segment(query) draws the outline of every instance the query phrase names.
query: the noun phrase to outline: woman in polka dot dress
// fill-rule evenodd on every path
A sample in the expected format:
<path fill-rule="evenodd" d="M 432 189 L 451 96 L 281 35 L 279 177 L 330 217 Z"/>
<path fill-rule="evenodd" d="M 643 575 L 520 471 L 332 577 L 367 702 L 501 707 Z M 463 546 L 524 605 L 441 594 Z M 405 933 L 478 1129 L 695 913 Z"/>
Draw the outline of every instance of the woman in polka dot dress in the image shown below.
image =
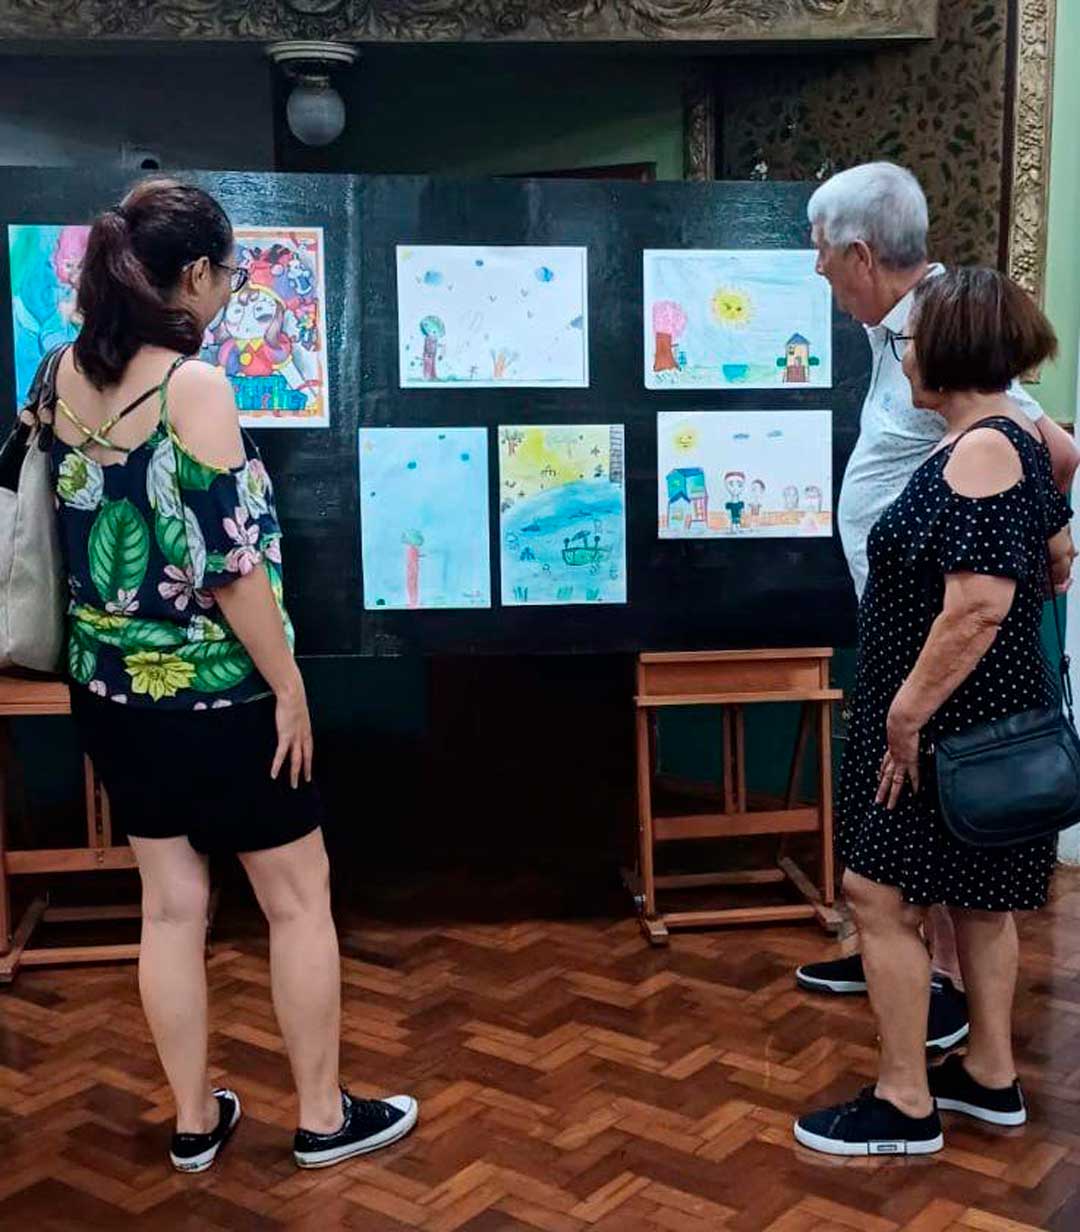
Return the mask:
<path fill-rule="evenodd" d="M 1048 587 L 1048 552 L 1055 585 L 1066 582 L 1072 558 L 1068 505 L 1054 485 L 1048 451 L 1005 393 L 1012 381 L 1056 352 L 1053 328 L 1025 293 L 994 270 L 961 269 L 923 283 L 909 324 L 903 363 L 916 406 L 942 414 L 948 427 L 940 448 L 918 470 L 899 499 L 880 518 L 869 538 L 870 578 L 859 610 L 859 659 L 850 736 L 839 788 L 839 850 L 846 869 L 844 890 L 858 921 L 869 988 L 882 1039 L 879 1080 L 851 1103 L 800 1118 L 794 1130 L 802 1145 L 833 1154 L 929 1154 L 944 1145 L 938 1109 L 955 1110 L 995 1124 L 1018 1125 L 1027 1118 L 1011 1052 L 1011 1013 L 1018 961 L 1007 913 L 1044 906 L 1056 857 L 1053 839 L 993 850 L 962 845 L 947 831 L 938 803 L 930 752 L 936 737 L 1055 702 L 1055 682 L 1042 650 L 1040 628 Z M 934 903 L 956 909 L 961 964 L 970 1004 L 971 1030 L 966 1054 L 927 1073 L 924 1048 L 931 968 L 919 930 L 923 910 Z"/>

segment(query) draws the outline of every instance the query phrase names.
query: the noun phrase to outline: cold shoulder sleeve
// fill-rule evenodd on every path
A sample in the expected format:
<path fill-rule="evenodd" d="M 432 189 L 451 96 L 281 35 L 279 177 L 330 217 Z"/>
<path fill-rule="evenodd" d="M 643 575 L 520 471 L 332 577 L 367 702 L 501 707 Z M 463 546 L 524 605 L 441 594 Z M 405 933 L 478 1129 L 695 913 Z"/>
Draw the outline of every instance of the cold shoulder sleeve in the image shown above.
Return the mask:
<path fill-rule="evenodd" d="M 254 447 L 245 441 L 247 455 L 244 464 L 230 469 L 212 468 L 195 457 L 173 436 L 176 489 L 180 498 L 188 559 L 198 589 L 216 590 L 252 572 L 263 560 L 278 561 L 280 533 L 274 512 L 269 477 Z"/>
<path fill-rule="evenodd" d="M 1020 580 L 1027 577 L 1033 564 L 1031 550 L 1033 526 L 1028 499 L 1020 483 L 1004 492 L 986 497 L 965 497 L 951 489 L 935 527 L 934 545 L 937 561 L 944 573 L 977 573 Z"/>
<path fill-rule="evenodd" d="M 1047 539 L 1069 524 L 1071 511 L 1066 500 L 1049 479 L 1039 476 L 1026 479 L 1001 493 L 986 497 L 967 497 L 950 490 L 935 527 L 934 546 L 938 563 L 945 574 L 967 572 L 1025 580 L 1047 569 Z M 1032 482 L 1040 483 L 1041 504 L 1033 495 Z"/>

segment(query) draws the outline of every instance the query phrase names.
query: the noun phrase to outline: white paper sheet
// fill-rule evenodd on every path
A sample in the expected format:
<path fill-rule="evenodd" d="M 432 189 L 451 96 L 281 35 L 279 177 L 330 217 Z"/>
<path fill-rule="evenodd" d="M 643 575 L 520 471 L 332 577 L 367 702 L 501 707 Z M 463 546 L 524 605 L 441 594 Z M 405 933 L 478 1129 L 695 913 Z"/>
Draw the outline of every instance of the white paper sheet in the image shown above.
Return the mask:
<path fill-rule="evenodd" d="M 815 272 L 816 253 L 806 250 L 645 250 L 644 259 L 644 385 L 650 390 L 747 388 L 789 390 L 832 386 L 832 305 L 830 284 Z"/>
<path fill-rule="evenodd" d="M 662 412 L 658 414 L 658 522 L 660 538 L 762 538 L 830 536 L 833 528 L 831 412 L 749 410 L 736 412 Z"/>
<path fill-rule="evenodd" d="M 398 246 L 397 253 L 400 384 L 401 388 L 512 387 L 588 387 L 588 354 L 587 249 L 569 247 Z"/>

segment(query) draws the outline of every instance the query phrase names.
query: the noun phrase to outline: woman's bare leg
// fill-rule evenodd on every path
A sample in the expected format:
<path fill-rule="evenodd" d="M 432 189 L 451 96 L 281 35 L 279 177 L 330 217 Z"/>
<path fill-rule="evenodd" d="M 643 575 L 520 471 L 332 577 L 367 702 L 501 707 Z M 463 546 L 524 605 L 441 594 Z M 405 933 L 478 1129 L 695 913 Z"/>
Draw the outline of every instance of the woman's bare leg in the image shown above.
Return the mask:
<path fill-rule="evenodd" d="M 962 990 L 964 983 L 958 950 L 955 921 L 951 909 L 941 906 L 933 906 L 927 909 L 923 929 L 934 972 L 949 977 L 955 987 Z"/>
<path fill-rule="evenodd" d="M 1012 1049 L 1012 1011 L 1017 980 L 1019 942 L 1014 918 L 1011 913 L 956 910 L 958 947 L 969 999 L 971 1026 L 964 1064 L 971 1076 L 986 1087 L 1001 1088 L 1009 1086 L 1017 1076 Z"/>
<path fill-rule="evenodd" d="M 208 1078 L 208 1017 L 205 951 L 209 894 L 208 860 L 193 849 L 186 837 L 162 839 L 130 838 L 142 880 L 142 929 L 138 968 L 139 987 L 145 1013 L 176 1104 L 178 1133 L 207 1133 L 217 1125 L 219 1112 Z"/>
<path fill-rule="evenodd" d="M 241 859 L 270 927 L 271 979 L 275 1011 L 288 1052 L 299 1099 L 299 1126 L 319 1134 L 340 1129 L 343 1115 L 339 1083 L 340 1021 L 340 961 L 337 936 L 331 912 L 329 885 L 329 866 L 320 830 L 282 847 L 242 854 Z"/>
<path fill-rule="evenodd" d="M 898 888 L 881 885 L 848 871 L 844 879 L 844 890 L 858 923 L 869 993 L 879 1026 L 881 1054 L 877 1094 L 908 1115 L 919 1118 L 929 1115 L 933 1107 L 927 1081 L 925 1050 L 929 1002 L 930 966 L 927 951 L 919 933 L 922 911 L 905 903 Z"/>

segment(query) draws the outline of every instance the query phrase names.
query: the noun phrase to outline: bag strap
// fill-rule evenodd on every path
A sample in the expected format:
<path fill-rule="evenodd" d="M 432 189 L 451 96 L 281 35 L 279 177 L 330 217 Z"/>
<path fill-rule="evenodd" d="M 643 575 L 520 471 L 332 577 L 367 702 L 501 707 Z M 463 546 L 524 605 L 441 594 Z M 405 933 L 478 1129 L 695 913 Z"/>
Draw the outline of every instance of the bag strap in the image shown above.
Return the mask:
<path fill-rule="evenodd" d="M 65 343 L 52 348 L 41 360 L 30 387 L 22 411 L 40 426 L 51 424 L 53 411 L 57 402 L 56 380 L 60 362 L 71 344 Z"/>
<path fill-rule="evenodd" d="M 1074 708 L 1074 699 L 1070 673 L 1071 665 L 1071 657 L 1067 652 L 1062 621 L 1053 579 L 1052 561 L 1049 545 L 1049 517 L 1043 497 L 1041 483 L 1034 483 L 1033 488 L 1033 495 L 1040 516 L 1045 552 L 1049 601 L 1052 611 L 1059 654 L 1058 667 L 1061 685 L 1061 697 L 1071 726 L 1076 727 Z"/>
<path fill-rule="evenodd" d="M 1058 662 L 1062 701 L 1070 724 L 1075 730 L 1074 696 L 1070 677 L 1071 659 L 1067 652 L 1062 621 L 1055 592 L 1050 547 L 1049 516 L 1043 496 L 1041 477 L 1038 473 L 1030 476 L 1025 455 L 1013 440 L 1009 438 L 1020 459 L 1025 481 L 1029 482 L 1042 533 L 1042 540 L 1044 544 L 1047 586 L 1053 616 L 1059 655 Z M 1000 415 L 985 418 L 972 425 L 960 435 L 954 445 L 971 432 L 995 422 L 1005 421 L 1016 426 L 1007 416 Z"/>

